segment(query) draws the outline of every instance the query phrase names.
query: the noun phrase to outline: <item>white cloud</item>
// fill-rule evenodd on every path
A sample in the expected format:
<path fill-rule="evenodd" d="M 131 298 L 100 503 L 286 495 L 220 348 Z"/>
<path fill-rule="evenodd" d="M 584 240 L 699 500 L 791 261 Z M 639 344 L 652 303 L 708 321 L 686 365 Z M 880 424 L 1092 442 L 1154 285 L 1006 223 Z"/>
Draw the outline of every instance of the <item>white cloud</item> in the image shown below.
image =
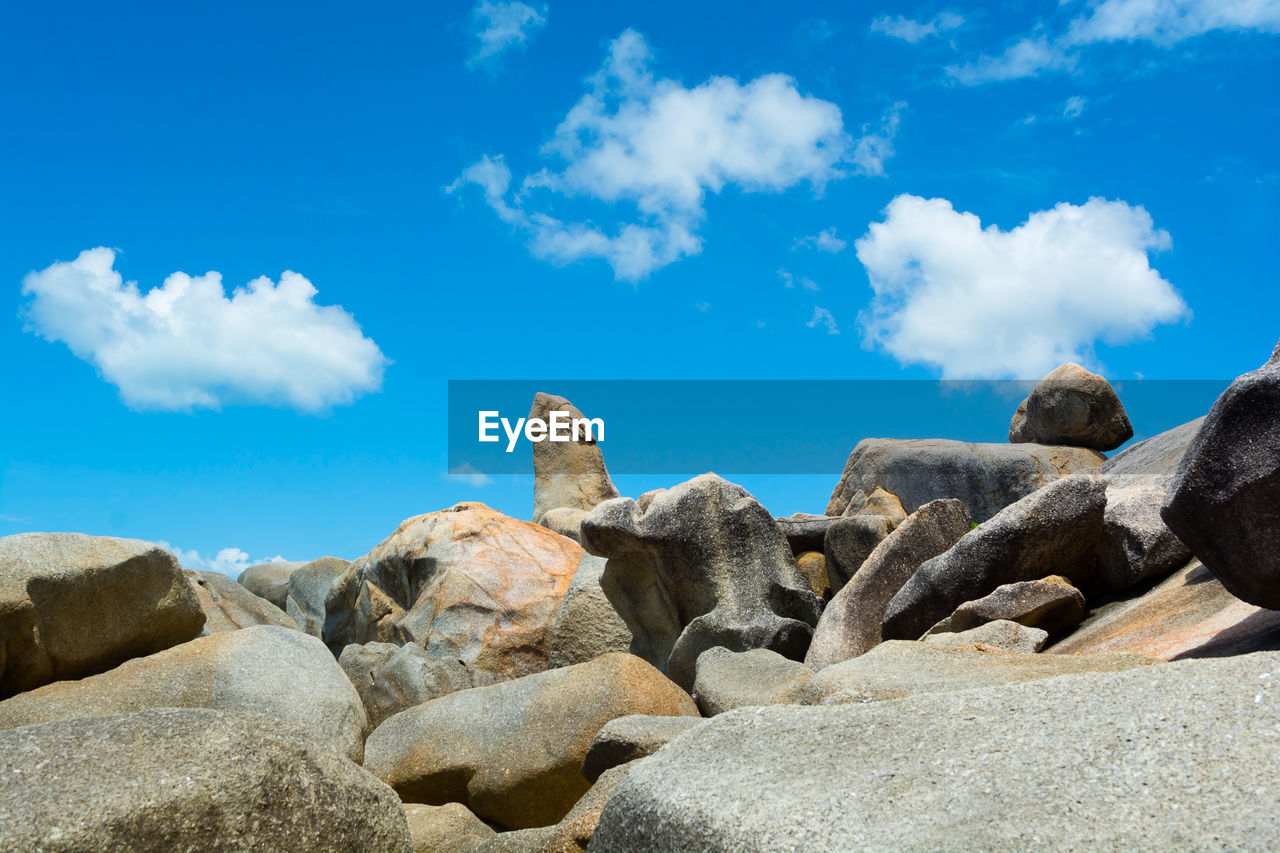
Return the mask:
<path fill-rule="evenodd" d="M 810 279 L 806 277 L 800 277 L 798 280 L 790 271 L 783 269 L 779 269 L 778 273 L 784 284 L 784 288 L 793 289 L 798 285 L 806 290 L 817 291 L 820 289 L 818 285 Z"/>
<path fill-rule="evenodd" d="M 234 403 L 285 405 L 312 412 L 351 402 L 358 394 L 379 389 L 387 359 L 342 307 L 315 304 L 316 289 L 305 277 L 287 270 L 276 285 L 263 276 L 226 296 L 217 271 L 194 277 L 176 271 L 159 287 L 142 294 L 136 282 L 126 282 L 114 268 L 115 251 L 101 247 L 81 252 L 73 262 L 58 262 L 24 277 L 23 294 L 31 299 L 24 309 L 27 329 L 52 342 L 61 340 L 78 357 L 92 363 L 106 380 L 117 386 L 126 405 L 141 409 L 184 410 Z"/>
<path fill-rule="evenodd" d="M 234 579 L 249 566 L 270 562 L 282 562 L 285 558 L 279 555 L 271 558 L 254 560 L 244 551 L 235 547 L 229 547 L 219 550 L 214 557 L 204 558 L 195 550 L 185 551 L 160 539 L 157 544 L 174 554 L 183 569 L 215 572 L 230 576 Z"/>
<path fill-rule="evenodd" d="M 925 38 L 958 28 L 965 23 L 965 19 L 959 14 L 943 11 L 927 21 L 919 21 L 901 16 L 882 15 L 872 20 L 870 27 L 871 31 L 914 44 L 919 42 Z"/>
<path fill-rule="evenodd" d="M 611 43 L 604 66 L 588 80 L 588 91 L 571 109 L 543 147 L 542 154 L 563 164 L 559 170 L 544 168 L 524 178 L 515 192 L 511 192 L 512 174 L 503 157 L 485 157 L 468 167 L 446 191 L 455 192 L 470 184 L 478 186 L 499 218 L 527 234 L 533 255 L 562 265 L 585 258 L 601 258 L 611 265 L 618 280 L 637 280 L 680 258 L 701 252 L 705 196 L 733 186 L 744 192 L 780 192 L 806 182 L 819 193 L 826 183 L 852 172 L 879 174 L 891 150 L 901 105 L 895 106 L 865 144 L 850 139 L 837 105 L 801 93 L 790 76 L 769 73 L 743 84 L 730 77 L 714 77 L 692 88 L 652 73 L 650 47 L 641 34 L 629 29 Z M 633 208 L 638 217 L 609 229 L 587 222 L 564 221 L 546 211 L 556 196 Z"/>
<path fill-rule="evenodd" d="M 825 328 L 828 334 L 835 335 L 841 334 L 838 325 L 831 311 L 825 308 L 815 306 L 813 314 L 811 318 L 805 325 L 810 328 L 821 327 Z"/>
<path fill-rule="evenodd" d="M 866 269 L 875 297 L 860 317 L 865 345 L 881 347 L 903 364 L 925 364 L 939 369 L 947 378 L 1038 377 L 1066 360 L 1089 363 L 1093 342 L 1121 343 L 1147 336 L 1154 326 L 1190 315 L 1183 300 L 1149 263 L 1148 252 L 1170 249 L 1170 235 L 1156 228 L 1145 208 L 1094 197 L 1081 206 L 1065 203 L 1031 214 L 1025 222 L 1009 231 L 983 225 L 974 213 L 957 212 L 946 199 L 926 199 L 903 193 L 889 203 L 883 221 L 871 224 L 867 233 L 855 242 L 856 254 Z"/>
<path fill-rule="evenodd" d="M 1067 50 L 1060 44 L 1043 36 L 1020 38 L 997 56 L 982 56 L 975 62 L 948 66 L 945 71 L 963 85 L 975 85 L 1034 76 L 1047 71 L 1072 71 L 1078 65 L 1078 57 Z"/>
<path fill-rule="evenodd" d="M 487 0 L 480 0 L 473 9 L 472 16 L 476 46 L 468 60 L 468 66 L 473 67 L 497 56 L 511 47 L 526 44 L 532 35 L 546 24 L 547 6 L 543 6 L 540 11 L 522 2 L 491 2 Z"/>
<path fill-rule="evenodd" d="M 837 236 L 835 227 L 829 227 L 814 235 L 803 237 L 796 241 L 795 248 L 813 248 L 827 253 L 836 254 L 844 250 L 847 246 L 847 241 Z"/>
<path fill-rule="evenodd" d="M 468 462 L 464 462 L 453 470 L 444 474 L 445 479 L 451 482 L 460 482 L 475 488 L 480 488 L 493 482 L 490 477 L 477 469 Z"/>
<path fill-rule="evenodd" d="M 885 176 L 884 162 L 894 154 L 893 142 L 900 125 L 901 114 L 908 105 L 904 102 L 897 102 L 887 109 L 874 129 L 870 123 L 862 125 L 863 135 L 856 141 L 852 159 L 858 173 L 871 176 Z"/>
<path fill-rule="evenodd" d="M 1087 98 L 1077 95 L 1066 99 L 1061 108 L 1061 114 L 1062 118 L 1069 121 L 1079 117 L 1084 111 L 1087 104 Z"/>

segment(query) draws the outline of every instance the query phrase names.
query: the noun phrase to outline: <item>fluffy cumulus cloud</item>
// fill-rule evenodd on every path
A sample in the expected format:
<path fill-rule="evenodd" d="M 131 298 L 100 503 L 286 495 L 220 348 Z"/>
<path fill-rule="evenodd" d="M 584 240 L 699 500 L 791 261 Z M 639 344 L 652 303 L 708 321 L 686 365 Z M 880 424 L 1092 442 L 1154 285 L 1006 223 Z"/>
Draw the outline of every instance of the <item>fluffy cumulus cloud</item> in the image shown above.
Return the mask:
<path fill-rule="evenodd" d="M 964 17 L 953 12 L 944 11 L 925 21 L 921 21 L 901 16 L 880 15 L 872 21 L 870 27 L 871 31 L 914 44 L 928 37 L 959 28 L 965 23 Z"/>
<path fill-rule="evenodd" d="M 237 547 L 228 547 L 220 550 L 213 556 L 208 558 L 201 556 L 199 552 L 194 550 L 187 551 L 176 547 L 165 541 L 159 541 L 157 544 L 174 554 L 183 569 L 216 572 L 235 578 L 249 566 L 269 562 L 282 562 L 285 558 L 279 555 L 266 559 L 251 559 L 247 553 Z"/>
<path fill-rule="evenodd" d="M 845 131 L 840 109 L 835 104 L 801 93 L 793 79 L 781 74 L 767 74 L 746 82 L 718 76 L 692 87 L 654 75 L 650 47 L 642 35 L 629 29 L 611 43 L 604 66 L 588 80 L 587 93 L 572 107 L 543 147 L 542 154 L 557 164 L 529 174 L 514 188 L 511 170 L 502 156 L 487 156 L 468 167 L 446 191 L 476 187 L 500 218 L 527 235 L 533 255 L 560 264 L 591 258 L 606 260 L 619 280 L 638 280 L 679 258 L 701 252 L 706 195 L 732 186 L 743 192 L 780 192 L 805 182 L 819 192 L 826 183 L 852 173 L 881 174 L 891 150 L 902 106 L 897 105 L 859 141 Z M 624 220 L 611 229 L 586 221 L 567 221 L 549 212 L 556 200 L 574 199 L 625 207 Z"/>
<path fill-rule="evenodd" d="M 956 211 L 949 201 L 902 194 L 891 201 L 880 221 L 854 243 L 858 258 L 864 266 L 875 296 L 860 318 L 865 344 L 883 349 L 903 364 L 931 365 L 948 378 L 1038 377 L 1066 360 L 1088 363 L 1096 340 L 1114 344 L 1144 337 L 1157 325 L 1186 317 L 1188 309 L 1171 285 L 1150 265 L 1148 252 L 1171 248 L 1170 235 L 1156 228 L 1145 208 L 1094 197 L 1081 206 L 1065 203 L 1031 214 L 1025 222 L 1006 232 L 993 224 L 984 228 L 976 214 Z"/>
<path fill-rule="evenodd" d="M 473 67 L 486 63 L 511 48 L 526 45 L 532 36 L 546 24 L 547 8 L 544 4 L 540 10 L 521 2 L 491 2 L 487 0 L 481 0 L 473 7 L 472 20 L 475 46 L 468 60 L 468 66 Z"/>
<path fill-rule="evenodd" d="M 24 277 L 26 327 L 49 341 L 65 343 L 77 357 L 94 364 L 104 378 L 118 387 L 125 404 L 140 409 L 179 410 L 242 403 L 288 406 L 311 413 L 351 402 L 358 394 L 379 389 L 387 359 L 342 307 L 315 304 L 316 289 L 304 276 L 286 271 L 277 284 L 263 276 L 227 296 L 218 272 L 193 277 L 179 271 L 168 276 L 161 286 L 143 293 L 135 282 L 126 282 L 115 268 L 115 252 L 104 247 L 84 251 L 72 262 L 58 262 Z"/>

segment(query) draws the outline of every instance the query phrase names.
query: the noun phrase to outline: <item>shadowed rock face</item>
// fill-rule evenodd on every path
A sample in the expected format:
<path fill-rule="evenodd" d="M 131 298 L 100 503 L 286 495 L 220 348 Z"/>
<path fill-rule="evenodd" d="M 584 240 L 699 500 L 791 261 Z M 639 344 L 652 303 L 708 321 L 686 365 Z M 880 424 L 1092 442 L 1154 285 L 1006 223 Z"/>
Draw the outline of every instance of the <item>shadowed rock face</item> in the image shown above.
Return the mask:
<path fill-rule="evenodd" d="M 601 451 L 595 440 L 585 440 L 585 433 L 580 433 L 578 441 L 559 442 L 543 441 L 532 444 L 535 476 L 533 523 L 542 524 L 548 511 L 560 508 L 572 510 L 590 510 L 603 501 L 620 496 L 608 474 Z M 565 398 L 539 392 L 535 396 L 529 416 L 550 422 L 551 412 L 565 412 L 570 419 L 584 419 L 584 415 Z"/>
<path fill-rule="evenodd" d="M 582 524 L 583 544 L 590 552 L 608 559 L 601 583 L 611 603 L 633 632 L 632 652 L 652 663 L 687 690 L 693 686 L 697 656 L 710 647 L 723 646 L 735 652 L 766 647 L 794 659 L 804 657 L 821 605 L 799 572 L 789 546 L 771 515 L 744 489 L 713 474 L 705 474 L 671 489 L 647 493 L 639 501 L 621 498 L 605 502 L 592 511 Z"/>
<path fill-rule="evenodd" d="M 1068 362 L 1053 370 L 1035 385 L 1029 395 L 1018 408 L 1012 420 L 1009 432 L 1009 442 L 1086 447 L 1104 451 L 1114 449 L 1132 437 L 1133 429 L 1121 403 L 1111 385 L 1102 377 L 1089 371 L 1077 364 Z"/>
<path fill-rule="evenodd" d="M 325 615 L 325 603 L 329 589 L 335 579 L 341 576 L 350 565 L 348 561 L 332 557 L 323 557 L 302 566 L 291 573 L 288 584 L 285 610 L 303 632 L 322 638 Z"/>
<path fill-rule="evenodd" d="M 570 585 L 554 623 L 549 656 L 549 666 L 558 667 L 584 662 L 609 652 L 629 651 L 632 639 L 631 632 L 623 618 L 616 612 L 600 585 L 606 562 L 603 558 L 588 554 L 583 557 Z"/>
<path fill-rule="evenodd" d="M 611 720 L 602 727 L 593 740 L 584 759 L 582 770 L 584 777 L 593 783 L 607 770 L 648 756 L 690 729 L 704 723 L 701 717 L 679 716 L 628 715 Z"/>

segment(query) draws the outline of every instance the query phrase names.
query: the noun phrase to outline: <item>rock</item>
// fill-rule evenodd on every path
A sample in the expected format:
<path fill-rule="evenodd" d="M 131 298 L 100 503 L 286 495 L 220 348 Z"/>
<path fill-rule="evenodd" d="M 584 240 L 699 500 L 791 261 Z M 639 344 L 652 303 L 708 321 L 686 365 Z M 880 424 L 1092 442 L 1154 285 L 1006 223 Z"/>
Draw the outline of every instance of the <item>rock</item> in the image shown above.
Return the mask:
<path fill-rule="evenodd" d="M 881 629 L 886 639 L 915 639 L 964 602 L 978 599 L 1004 584 L 1036 579 L 1055 574 L 1062 575 L 1087 593 L 1097 580 L 1097 552 L 1103 526 L 1106 478 L 1095 474 L 1076 474 L 1053 483 L 1014 504 L 966 534 L 948 551 L 924 563 L 889 603 Z"/>
<path fill-rule="evenodd" d="M 1103 587 L 1109 590 L 1124 590 L 1150 577 L 1159 576 L 1186 564 L 1191 557 L 1190 551 L 1173 533 L 1161 518 L 1160 512 L 1165 496 L 1165 487 L 1153 485 L 1133 485 L 1126 487 L 1108 486 L 1103 536 L 1100 546 L 1098 567 Z"/>
<path fill-rule="evenodd" d="M 783 533 L 794 556 L 799 557 L 803 552 L 821 551 L 827 530 L 835 520 L 832 516 L 797 513 L 787 517 L 778 517 L 774 519 Z"/>
<path fill-rule="evenodd" d="M 824 554 L 819 551 L 809 551 L 800 553 L 796 561 L 798 571 L 814 595 L 823 599 L 829 598 L 831 594 L 831 588 Z"/>
<path fill-rule="evenodd" d="M 301 630 L 313 636 L 322 637 L 325 615 L 325 601 L 332 583 L 349 568 L 351 562 L 333 557 L 323 557 L 300 567 L 291 573 L 287 588 L 285 610 Z"/>
<path fill-rule="evenodd" d="M 494 677 L 458 659 L 433 659 L 418 645 L 411 643 L 401 646 L 385 643 L 355 644 L 344 647 L 338 663 L 359 694 L 368 718 L 367 728 L 371 730 L 396 713 L 453 692 L 494 683 Z"/>
<path fill-rule="evenodd" d="M 1230 592 L 1245 602 L 1272 609 L 1280 609 L 1280 474 L 1280 345 L 1264 367 L 1237 378 L 1214 404 L 1182 460 L 1162 512 L 1163 520 Z"/>
<path fill-rule="evenodd" d="M 612 768 L 604 772 L 592 785 L 588 791 L 559 823 L 542 848 L 543 851 L 558 853 L 584 853 L 591 841 L 606 803 L 634 766 L 629 764 Z"/>
<path fill-rule="evenodd" d="M 588 513 L 588 510 L 565 508 L 553 508 L 544 514 L 540 523 L 549 530 L 577 542 L 581 543 L 581 523 Z"/>
<path fill-rule="evenodd" d="M 1109 481 L 1114 487 L 1121 488 L 1144 485 L 1166 487 L 1176 474 L 1179 465 L 1188 447 L 1203 424 L 1204 418 L 1200 418 L 1129 446 L 1103 463 L 1099 471 L 1107 475 Z"/>
<path fill-rule="evenodd" d="M 1044 445 L 1067 445 L 1106 451 L 1116 448 L 1133 436 L 1133 428 L 1116 393 L 1107 380 L 1077 364 L 1068 362 L 1051 371 L 1033 387 L 1029 395 L 1019 406 L 1010 426 L 1009 442 L 1033 442 Z"/>
<path fill-rule="evenodd" d="M 269 715 L 193 709 L 157 709 L 139 713 L 55 722 L 0 732 L 0 847 L 9 850 L 78 851 L 237 851 L 249 849 L 295 851 L 410 850 L 408 829 L 399 801 L 388 787 L 342 755 Z"/>
<path fill-rule="evenodd" d="M 292 572 L 306 564 L 305 562 L 277 560 L 248 567 L 238 577 L 238 583 L 252 593 L 270 602 L 282 611 L 286 609 L 289 580 Z"/>
<path fill-rule="evenodd" d="M 922 638 L 923 642 L 949 646 L 974 645 L 1011 653 L 1028 654 L 1040 651 L 1044 646 L 1049 635 L 1047 631 L 1037 628 L 1032 628 L 1007 620 L 995 620 L 962 632 L 950 632 L 932 633 Z"/>
<path fill-rule="evenodd" d="M 957 693 L 918 695 L 898 701 L 836 707 L 781 706 L 739 710 L 715 718 L 633 768 L 607 803 L 593 839 L 593 849 L 637 851 L 706 850 L 1090 850 L 1163 851 L 1188 849 L 1269 850 L 1280 831 L 1280 730 L 1275 726 L 1280 709 L 1280 655 L 1266 654 L 1211 661 L 1190 661 L 1123 672 L 1087 674 Z M 1009 656 L 1025 663 L 1047 656 Z"/>
<path fill-rule="evenodd" d="M 0 730 L 73 718 L 98 717 L 165 707 L 261 712 L 271 714 L 307 733 L 312 740 L 358 761 L 362 758 L 366 716 L 357 693 L 321 642 L 296 630 L 272 626 L 256 626 L 202 637 L 143 658 L 132 659 L 112 670 L 79 680 L 58 682 L 0 701 Z"/>
<path fill-rule="evenodd" d="M 954 632 L 967 631 L 993 621 L 1006 620 L 1053 634 L 1076 625 L 1084 618 L 1085 598 L 1066 578 L 1054 575 L 1042 579 L 1002 585 L 986 596 L 960 605 L 946 621 L 946 630 Z"/>
<path fill-rule="evenodd" d="M 71 533 L 25 533 L 0 538 L 0 698 L 56 680 L 74 678 L 104 671 L 130 658 L 155 652 L 198 636 L 205 620 L 198 598 L 171 553 L 148 542 Z"/>
<path fill-rule="evenodd" d="M 531 523 L 509 518 L 480 503 L 460 503 L 450 509 L 410 518 L 376 548 L 353 563 L 331 586 L 326 603 L 325 641 L 336 655 L 348 644 L 377 642 L 418 643 L 433 659 L 457 658 L 502 678 L 513 678 L 547 668 L 551 627 L 583 553 L 578 544 Z"/>
<path fill-rule="evenodd" d="M 824 556 L 829 585 L 835 594 L 839 593 L 862 566 L 875 548 L 891 533 L 895 526 L 891 519 L 877 515 L 857 515 L 834 519 L 828 530 L 824 546 Z"/>
<path fill-rule="evenodd" d="M 744 652 L 734 652 L 722 647 L 714 647 L 700 654 L 697 663 L 694 690 L 698 706 L 704 716 L 712 716 L 736 708 L 758 705 L 795 703 L 814 673 L 806 666 L 766 649 L 754 649 Z"/>
<path fill-rule="evenodd" d="M 845 514 L 882 516 L 889 519 L 894 527 L 906 519 L 909 514 L 903 507 L 898 497 L 881 488 L 877 487 L 866 499 L 861 508 L 852 514 L 847 509 Z"/>
<path fill-rule="evenodd" d="M 594 783 L 605 771 L 651 755 L 672 740 L 703 722 L 701 717 L 673 716 L 628 715 L 608 721 L 598 732 L 589 747 L 582 766 L 583 777 Z"/>
<path fill-rule="evenodd" d="M 459 803 L 449 803 L 439 806 L 409 803 L 403 806 L 414 853 L 466 853 L 498 835 L 495 831 Z"/>
<path fill-rule="evenodd" d="M 269 625 L 297 629 L 296 622 L 273 604 L 252 593 L 225 575 L 215 572 L 195 570 L 183 570 L 197 597 L 205 618 L 201 636 L 227 631 L 231 631 L 255 625 Z"/>
<path fill-rule="evenodd" d="M 584 555 L 573 577 L 553 625 L 549 656 L 550 666 L 554 668 L 584 662 L 609 652 L 626 652 L 631 649 L 632 634 L 626 623 L 609 601 L 601 585 L 601 579 L 606 563 L 605 559 L 591 555 Z"/>
<path fill-rule="evenodd" d="M 511 829 L 551 826 L 561 819 L 590 787 L 580 771 L 590 743 L 607 721 L 626 714 L 698 715 L 690 697 L 651 666 L 630 654 L 611 653 L 587 662 L 489 686 L 456 692 L 397 714 L 378 727 L 367 740 L 365 766 L 397 791 L 404 801 L 434 804 L 460 801 L 481 818 Z"/>
<path fill-rule="evenodd" d="M 974 521 L 984 522 L 1005 507 L 1048 484 L 1070 474 L 1095 469 L 1105 458 L 1098 452 L 1082 448 L 1020 444 L 975 444 L 939 439 L 864 439 L 853 449 L 826 510 L 827 515 L 845 515 L 853 507 L 856 512 L 879 487 L 897 496 L 908 514 L 931 500 L 952 497 L 964 501 Z"/>
<path fill-rule="evenodd" d="M 557 508 L 589 511 L 601 502 L 620 496 L 610 479 L 598 443 L 579 434 L 578 440 L 563 442 L 542 441 L 532 444 L 535 477 L 533 523 L 542 523 L 547 512 Z M 572 419 L 584 419 L 583 414 L 563 397 L 537 392 L 528 418 L 539 418 L 549 423 L 552 411 L 566 413 L 565 430 Z"/>
<path fill-rule="evenodd" d="M 501 832 L 472 850 L 472 853 L 544 853 L 556 831 L 556 826 L 548 826 L 512 831 Z"/>
<path fill-rule="evenodd" d="M 705 474 L 670 489 L 647 493 L 638 501 L 620 498 L 600 504 L 582 524 L 583 543 L 589 552 L 609 559 L 601 581 L 608 598 L 633 632 L 632 650 L 687 690 L 692 687 L 696 657 L 717 644 L 735 651 L 766 647 L 792 658 L 802 658 L 822 606 L 798 571 L 790 549 L 773 518 L 746 490 L 713 474 Z"/>

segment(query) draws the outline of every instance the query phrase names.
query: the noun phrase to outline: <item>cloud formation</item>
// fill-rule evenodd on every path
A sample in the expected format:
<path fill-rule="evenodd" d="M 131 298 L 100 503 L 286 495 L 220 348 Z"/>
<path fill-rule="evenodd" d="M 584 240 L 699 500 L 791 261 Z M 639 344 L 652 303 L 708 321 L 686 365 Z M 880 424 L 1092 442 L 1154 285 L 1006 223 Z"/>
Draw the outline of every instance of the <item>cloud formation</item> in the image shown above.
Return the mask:
<path fill-rule="evenodd" d="M 115 251 L 101 247 L 81 252 L 73 262 L 58 262 L 23 278 L 25 327 L 48 341 L 65 343 L 76 356 L 93 364 L 105 379 L 118 387 L 124 403 L 138 409 L 185 410 L 243 403 L 287 406 L 309 413 L 352 402 L 359 394 L 379 390 L 387 359 L 342 307 L 315 304 L 316 288 L 303 276 L 286 270 L 277 285 L 262 276 L 226 297 L 219 272 L 193 277 L 179 271 L 169 275 L 161 286 L 144 293 L 114 269 Z"/>
<path fill-rule="evenodd" d="M 965 18 L 953 12 L 943 11 L 926 21 L 920 21 L 900 16 L 881 15 L 871 21 L 870 30 L 887 36 L 914 44 L 928 37 L 959 28 L 965 23 Z"/>
<path fill-rule="evenodd" d="M 156 543 L 174 554 L 182 568 L 189 570 L 218 572 L 234 579 L 248 567 L 262 563 L 284 561 L 285 558 L 279 555 L 268 559 L 253 560 L 247 553 L 236 547 L 223 548 L 210 558 L 203 557 L 195 550 L 185 551 L 162 540 Z"/>
<path fill-rule="evenodd" d="M 810 328 L 821 327 L 825 329 L 828 334 L 835 335 L 840 334 L 840 330 L 836 321 L 831 311 L 823 307 L 815 306 L 813 314 L 811 318 L 805 325 Z"/>
<path fill-rule="evenodd" d="M 1064 361 L 1091 362 L 1092 345 L 1099 339 L 1114 345 L 1147 336 L 1156 325 L 1188 317 L 1188 308 L 1172 286 L 1150 266 L 1148 252 L 1170 249 L 1171 239 L 1142 207 L 1093 197 L 1081 206 L 1065 203 L 1031 214 L 1024 223 L 1006 232 L 993 224 L 984 228 L 976 214 L 956 211 L 948 200 L 902 194 L 892 200 L 879 221 L 855 242 L 857 257 L 865 267 L 874 296 L 859 318 L 865 345 L 881 348 L 903 364 L 922 364 L 939 369 L 944 378 L 1036 378 Z"/>
<path fill-rule="evenodd" d="M 474 67 L 494 58 L 513 47 L 526 45 L 534 33 L 546 25 L 547 6 L 543 6 L 540 11 L 522 2 L 492 2 L 488 0 L 481 0 L 473 7 L 472 18 L 475 47 L 467 62 L 468 67 Z"/>
<path fill-rule="evenodd" d="M 847 246 L 847 241 L 837 236 L 835 226 L 821 230 L 818 234 L 804 237 L 796 240 L 795 248 L 813 248 L 831 254 L 836 254 L 844 250 Z"/>

